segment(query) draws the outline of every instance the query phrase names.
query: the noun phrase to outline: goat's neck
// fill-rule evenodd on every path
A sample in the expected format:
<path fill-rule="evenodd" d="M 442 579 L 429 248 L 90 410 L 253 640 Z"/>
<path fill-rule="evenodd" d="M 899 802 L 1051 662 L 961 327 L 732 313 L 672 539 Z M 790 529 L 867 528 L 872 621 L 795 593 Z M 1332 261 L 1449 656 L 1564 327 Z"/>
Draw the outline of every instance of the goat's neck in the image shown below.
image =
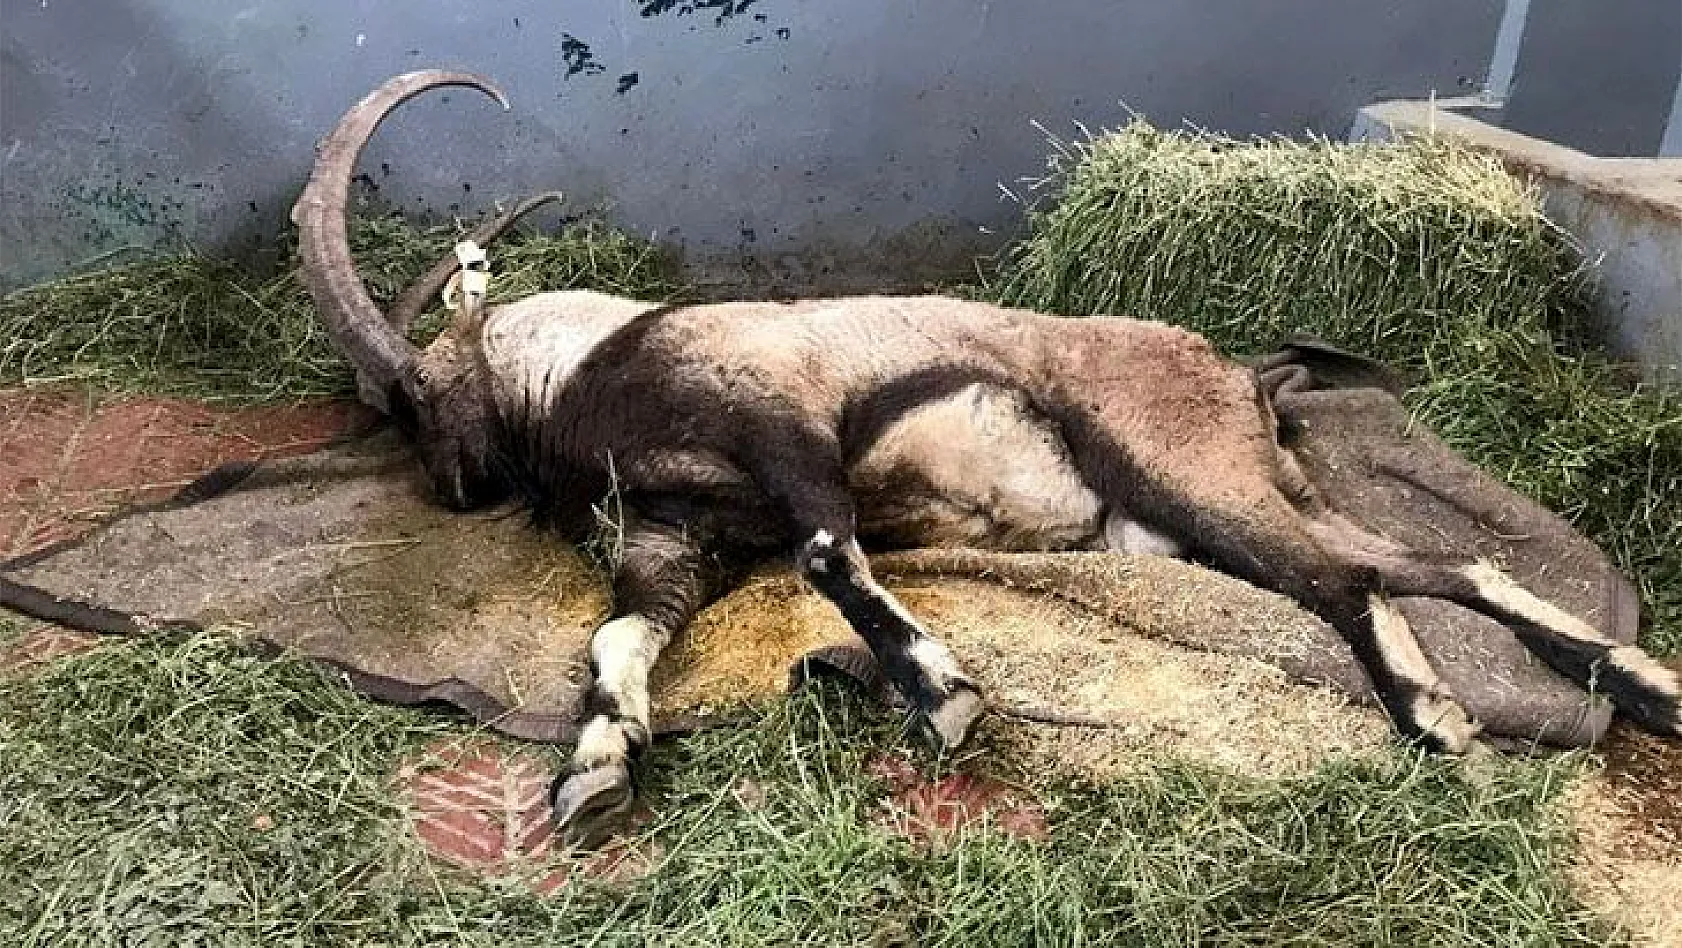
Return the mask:
<path fill-rule="evenodd" d="M 582 290 L 540 294 L 494 309 L 487 314 L 481 334 L 481 349 L 498 409 L 504 418 L 530 417 L 534 411 L 540 413 L 548 407 L 586 359 L 606 339 L 655 305 Z"/>

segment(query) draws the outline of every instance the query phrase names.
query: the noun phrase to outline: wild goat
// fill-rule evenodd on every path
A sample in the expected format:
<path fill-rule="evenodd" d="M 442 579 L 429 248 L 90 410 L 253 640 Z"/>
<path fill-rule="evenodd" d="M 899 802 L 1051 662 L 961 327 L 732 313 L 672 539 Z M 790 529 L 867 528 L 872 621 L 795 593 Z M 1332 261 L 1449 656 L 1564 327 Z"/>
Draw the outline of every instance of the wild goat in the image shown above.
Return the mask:
<path fill-rule="evenodd" d="M 483 311 L 471 304 L 426 351 L 417 351 L 374 305 L 353 267 L 344 225 L 352 167 L 373 129 L 394 106 L 433 86 L 469 85 L 507 104 L 490 82 L 470 74 L 423 70 L 392 79 L 350 110 L 322 145 L 311 179 L 295 207 L 305 279 L 335 344 L 357 369 L 363 398 L 411 432 L 441 502 L 462 509 L 522 493 L 574 539 L 591 529 L 592 505 L 612 489 L 624 511 L 622 557 L 613 576 L 614 614 L 592 638 L 593 683 L 571 769 L 554 788 L 557 821 L 573 843 L 607 832 L 631 804 L 630 759 L 650 741 L 648 675 L 660 651 L 742 564 L 789 551 L 806 580 L 837 607 L 946 748 L 966 740 L 985 705 L 954 656 L 874 580 L 860 545 L 959 545 L 1012 550 L 1123 550 L 1190 557 L 1296 600 L 1347 637 L 1399 732 L 1441 752 L 1466 751 L 1480 730 L 1436 675 L 1388 595 L 1427 595 L 1455 601 L 1502 621 L 1565 675 L 1608 692 L 1623 712 L 1659 733 L 1682 732 L 1676 675 L 1636 648 L 1622 647 L 1488 565 L 1436 565 L 1343 519 L 1317 496 L 1277 436 L 1274 414 L 1251 372 L 1218 356 L 1203 338 L 1167 325 L 1116 318 L 1063 319 L 932 295 L 662 306 L 590 292 L 547 292 Z"/>

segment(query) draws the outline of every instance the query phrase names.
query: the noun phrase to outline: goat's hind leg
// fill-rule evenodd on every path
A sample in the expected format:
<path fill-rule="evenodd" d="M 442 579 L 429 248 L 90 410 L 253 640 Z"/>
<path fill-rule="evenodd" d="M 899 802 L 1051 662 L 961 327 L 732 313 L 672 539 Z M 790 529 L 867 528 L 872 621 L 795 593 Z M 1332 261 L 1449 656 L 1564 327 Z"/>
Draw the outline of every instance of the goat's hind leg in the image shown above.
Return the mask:
<path fill-rule="evenodd" d="M 621 563 L 614 575 L 615 615 L 593 633 L 590 654 L 593 682 L 585 700 L 580 732 L 568 772 L 556 780 L 551 792 L 556 824 L 567 846 L 592 846 L 620 827 L 634 804 L 631 763 L 651 742 L 649 674 L 660 653 L 709 598 L 716 583 L 701 547 L 679 529 L 633 520 L 625 533 Z"/>
<path fill-rule="evenodd" d="M 1655 733 L 1682 737 L 1682 679 L 1637 646 L 1618 644 L 1587 622 L 1535 594 L 1502 571 L 1486 563 L 1457 566 L 1422 564 L 1402 558 L 1384 558 L 1375 563 L 1387 588 L 1399 593 L 1443 598 L 1485 614 L 1509 627 L 1524 645 L 1558 671 L 1584 687 L 1607 695 L 1622 714 Z"/>
<path fill-rule="evenodd" d="M 1462 753 L 1471 750 L 1481 729 L 1430 664 L 1405 618 L 1386 596 L 1380 571 L 1325 543 L 1313 521 L 1271 487 L 1254 492 L 1251 508 L 1235 513 L 1213 498 L 1197 505 L 1166 494 L 1161 508 L 1170 515 L 1157 528 L 1184 543 L 1192 554 L 1240 578 L 1290 597 L 1328 622 L 1344 638 L 1367 673 L 1377 697 L 1400 734 L 1435 752 Z"/>
<path fill-rule="evenodd" d="M 1472 749 L 1482 727 L 1463 707 L 1431 665 L 1407 621 L 1386 595 L 1375 590 L 1368 593 L 1366 625 L 1351 641 L 1380 694 L 1381 701 L 1402 732 L 1418 739 L 1429 749 L 1449 753 L 1464 753 Z"/>
<path fill-rule="evenodd" d="M 1476 564 L 1460 569 L 1491 611 L 1513 630 L 1523 643 L 1557 670 L 1584 686 L 1607 694 L 1621 713 L 1653 732 L 1682 737 L 1682 678 L 1637 646 L 1619 644 L 1601 635 L 1593 626 L 1537 596 L 1505 574 L 1488 565 Z"/>
<path fill-rule="evenodd" d="M 1480 729 L 1429 664 L 1402 615 L 1386 599 L 1376 573 L 1330 550 L 1315 533 L 1313 517 L 1324 508 L 1291 455 L 1279 449 L 1276 418 L 1252 378 L 1200 353 L 1199 346 L 1166 327 L 1129 340 L 1137 352 L 1153 348 L 1172 369 L 1168 386 L 1159 372 L 1116 372 L 1102 321 L 1068 325 L 1067 377 L 1094 380 L 1077 390 L 1046 396 L 1045 411 L 1057 421 L 1082 477 L 1109 507 L 1137 521 L 1161 546 L 1288 597 L 1326 620 L 1351 646 L 1398 731 L 1431 749 L 1460 753 L 1471 748 Z"/>

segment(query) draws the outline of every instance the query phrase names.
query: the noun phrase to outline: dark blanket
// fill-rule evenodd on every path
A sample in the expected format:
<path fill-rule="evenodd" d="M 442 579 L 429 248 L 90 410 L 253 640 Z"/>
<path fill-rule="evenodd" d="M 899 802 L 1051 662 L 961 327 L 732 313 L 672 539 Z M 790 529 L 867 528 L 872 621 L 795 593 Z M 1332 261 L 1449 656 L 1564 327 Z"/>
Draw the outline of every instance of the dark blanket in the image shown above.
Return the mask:
<path fill-rule="evenodd" d="M 427 503 L 406 449 L 389 432 L 307 457 L 215 472 L 171 503 L 121 514 L 84 538 L 0 567 L 3 603 L 44 617 L 121 632 L 165 622 L 234 626 L 257 642 L 292 650 L 342 669 L 351 685 L 378 698 L 405 703 L 446 701 L 507 734 L 542 740 L 568 740 L 586 678 L 587 637 L 609 607 L 604 579 L 578 551 L 533 528 L 520 510 L 455 515 Z M 1597 549 L 1560 519 L 1482 474 L 1409 419 L 1380 376 L 1322 358 L 1311 347 L 1286 351 L 1261 366 L 1309 477 L 1337 509 L 1367 527 L 1427 552 L 1487 559 L 1624 643 L 1635 639 L 1638 609 L 1633 590 Z M 1079 606 L 1087 620 L 1036 625 L 1036 647 L 1078 637 L 1084 648 L 1105 640 L 1103 626 L 1188 647 L 1264 659 L 1301 681 L 1323 683 L 1367 701 L 1371 687 L 1347 646 L 1327 626 L 1285 599 L 1193 565 L 1159 558 L 1095 554 L 999 554 L 968 551 L 921 551 L 877 557 L 873 561 L 891 588 L 982 581 L 1012 587 L 1025 614 L 1047 597 Z M 735 702 L 779 690 L 815 662 L 875 684 L 873 663 L 832 611 L 789 575 L 771 573 L 711 606 L 655 670 L 657 723 L 668 729 L 691 726 Z M 1610 722 L 1611 710 L 1544 666 L 1499 625 L 1448 602 L 1399 600 L 1432 660 L 1465 704 L 1494 735 L 1570 746 L 1596 740 Z M 953 647 L 963 659 L 967 640 L 954 631 Z"/>

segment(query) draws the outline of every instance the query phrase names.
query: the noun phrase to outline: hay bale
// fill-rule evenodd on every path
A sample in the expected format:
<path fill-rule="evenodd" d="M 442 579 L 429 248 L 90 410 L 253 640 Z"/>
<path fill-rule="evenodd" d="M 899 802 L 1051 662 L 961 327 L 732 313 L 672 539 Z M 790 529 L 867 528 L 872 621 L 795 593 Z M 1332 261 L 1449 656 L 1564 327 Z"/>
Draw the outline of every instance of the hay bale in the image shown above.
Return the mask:
<path fill-rule="evenodd" d="M 1444 341 L 1474 339 L 1490 331 L 1541 331 L 1576 303 L 1570 246 L 1539 212 L 1534 191 L 1503 172 L 1496 160 L 1438 140 L 1360 146 L 1275 140 L 1240 143 L 1212 136 L 1162 132 L 1138 122 L 1118 133 L 1057 150 L 1043 188 L 1055 201 L 1030 214 L 1030 235 L 1013 247 L 991 292 L 1006 303 L 1071 315 L 1122 315 L 1166 321 L 1197 330 L 1232 352 L 1259 351 L 1304 330 L 1404 367 L 1422 367 L 1422 357 Z"/>

